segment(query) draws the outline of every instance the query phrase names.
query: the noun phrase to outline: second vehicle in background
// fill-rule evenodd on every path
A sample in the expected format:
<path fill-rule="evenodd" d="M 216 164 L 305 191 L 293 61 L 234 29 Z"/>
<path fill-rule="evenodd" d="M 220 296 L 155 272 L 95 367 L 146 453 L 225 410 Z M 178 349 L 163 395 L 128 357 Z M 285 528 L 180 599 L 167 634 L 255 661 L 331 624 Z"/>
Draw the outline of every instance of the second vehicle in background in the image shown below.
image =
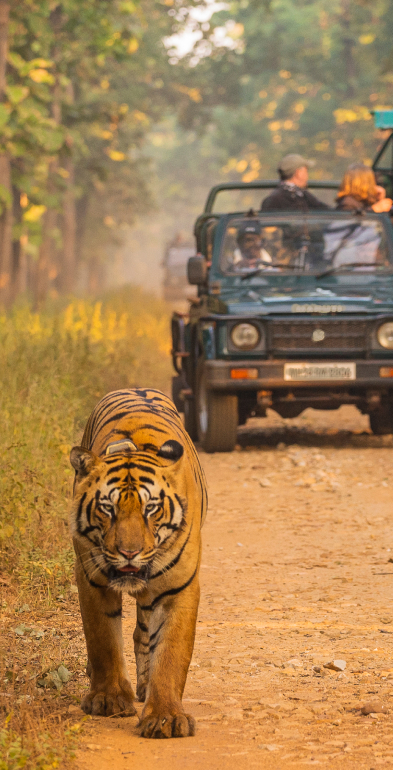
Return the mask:
<path fill-rule="evenodd" d="M 196 292 L 195 288 L 189 284 L 187 277 L 187 267 L 188 259 L 195 254 L 195 248 L 192 238 L 188 237 L 186 233 L 180 230 L 166 248 L 162 265 L 164 271 L 163 282 L 163 298 L 170 302 L 174 302 L 196 296 Z"/>

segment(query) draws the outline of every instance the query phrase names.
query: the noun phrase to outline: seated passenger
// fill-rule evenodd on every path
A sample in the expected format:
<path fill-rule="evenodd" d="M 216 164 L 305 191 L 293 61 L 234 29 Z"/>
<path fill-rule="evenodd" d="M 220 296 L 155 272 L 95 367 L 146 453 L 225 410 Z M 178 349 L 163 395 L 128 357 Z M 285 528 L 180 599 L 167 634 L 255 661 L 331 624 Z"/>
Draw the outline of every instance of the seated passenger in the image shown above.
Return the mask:
<path fill-rule="evenodd" d="M 234 251 L 233 268 L 237 271 L 249 270 L 254 270 L 264 266 L 268 266 L 272 261 L 270 254 L 262 247 L 261 234 L 261 224 L 257 221 L 244 221 L 239 227 L 236 240 L 239 247 Z"/>
<path fill-rule="evenodd" d="M 380 248 L 382 239 L 382 232 L 377 221 L 362 220 L 355 222 L 351 219 L 332 222 L 326 229 L 324 233 L 324 255 L 325 263 L 331 267 L 337 267 L 349 264 L 359 263 L 371 265 L 384 264 L 384 255 Z"/>
<path fill-rule="evenodd" d="M 392 207 L 393 203 L 392 199 L 386 197 L 386 193 L 385 189 L 377 184 L 373 170 L 364 164 L 356 163 L 349 166 L 344 175 L 337 197 L 337 210 L 366 210 L 373 211 L 377 213 L 389 212 Z"/>
<path fill-rule="evenodd" d="M 329 206 L 321 201 L 306 189 L 308 182 L 308 169 L 314 165 L 313 161 L 307 160 L 298 154 L 288 154 L 281 160 L 278 170 L 281 181 L 278 187 L 268 196 L 262 201 L 261 208 L 262 212 L 269 211 L 290 210 L 294 211 L 307 212 L 310 210 L 330 210 Z"/>

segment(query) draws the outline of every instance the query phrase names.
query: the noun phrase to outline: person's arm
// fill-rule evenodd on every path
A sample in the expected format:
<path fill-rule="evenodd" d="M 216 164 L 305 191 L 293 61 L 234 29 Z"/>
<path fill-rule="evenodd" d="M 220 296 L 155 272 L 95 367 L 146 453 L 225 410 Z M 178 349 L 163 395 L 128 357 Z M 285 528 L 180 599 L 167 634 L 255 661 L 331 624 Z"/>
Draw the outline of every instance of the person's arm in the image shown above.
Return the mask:
<path fill-rule="evenodd" d="M 356 211 L 371 210 L 371 207 L 368 207 L 363 203 L 350 195 L 348 195 L 338 198 L 336 209 L 340 211 Z"/>
<path fill-rule="evenodd" d="M 343 197 L 338 200 L 337 209 L 340 210 L 360 210 L 373 211 L 377 213 L 388 213 L 391 209 L 393 202 L 390 198 L 383 197 L 370 206 L 357 200 L 353 197 L 349 195 Z"/>
<path fill-rule="evenodd" d="M 340 211 L 344 211 L 353 210 L 359 208 L 360 204 L 356 200 L 350 196 L 344 196 L 337 199 L 336 209 Z"/>
<path fill-rule="evenodd" d="M 260 262 L 263 264 L 270 263 L 272 262 L 272 258 L 268 251 L 264 248 L 262 247 L 260 251 Z"/>
<path fill-rule="evenodd" d="M 371 208 L 374 212 L 379 213 L 387 213 L 391 210 L 393 203 L 392 199 L 386 197 L 379 200 L 371 206 Z"/>
<path fill-rule="evenodd" d="M 375 190 L 375 191 L 377 195 L 377 201 L 379 201 L 385 198 L 386 198 L 386 191 L 384 187 L 380 185 L 376 185 Z"/>
<path fill-rule="evenodd" d="M 321 201 L 308 190 L 304 190 L 304 194 L 305 198 L 308 208 L 312 209 L 327 210 L 332 210 L 332 207 L 325 203 Z"/>

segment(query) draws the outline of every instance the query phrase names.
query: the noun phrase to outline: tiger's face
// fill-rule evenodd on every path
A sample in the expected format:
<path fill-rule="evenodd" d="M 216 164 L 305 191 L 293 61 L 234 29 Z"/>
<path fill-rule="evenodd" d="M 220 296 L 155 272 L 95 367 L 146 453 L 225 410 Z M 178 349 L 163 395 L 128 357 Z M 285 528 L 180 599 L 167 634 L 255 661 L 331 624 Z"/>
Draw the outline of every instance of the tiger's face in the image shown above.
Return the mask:
<path fill-rule="evenodd" d="M 90 579 L 94 580 L 94 574 L 104 574 L 112 588 L 137 593 L 145 588 L 149 578 L 160 565 L 160 560 L 171 545 L 183 523 L 186 511 L 186 500 L 174 490 L 173 471 L 177 471 L 184 449 L 178 442 L 169 441 L 155 455 L 139 452 L 115 453 L 103 459 L 81 447 L 74 447 L 71 453 L 71 462 L 76 471 L 74 497 L 73 534 L 88 538 L 92 546 L 86 566 Z"/>

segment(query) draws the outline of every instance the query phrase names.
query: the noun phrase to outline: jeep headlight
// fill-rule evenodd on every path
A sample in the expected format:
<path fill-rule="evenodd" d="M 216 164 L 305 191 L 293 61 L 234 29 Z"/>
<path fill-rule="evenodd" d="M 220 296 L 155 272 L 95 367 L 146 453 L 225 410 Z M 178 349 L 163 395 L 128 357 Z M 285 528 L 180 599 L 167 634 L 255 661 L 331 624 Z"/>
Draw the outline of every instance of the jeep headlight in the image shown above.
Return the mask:
<path fill-rule="evenodd" d="M 377 334 L 377 338 L 380 345 L 385 348 L 389 349 L 393 349 L 393 322 L 388 322 L 381 325 L 378 330 Z"/>
<path fill-rule="evenodd" d="M 238 323 L 231 329 L 231 340 L 234 346 L 242 350 L 250 350 L 255 348 L 259 344 L 261 336 L 259 328 L 255 325 L 251 323 Z M 392 325 L 392 336 L 393 334 L 393 323 Z"/>

